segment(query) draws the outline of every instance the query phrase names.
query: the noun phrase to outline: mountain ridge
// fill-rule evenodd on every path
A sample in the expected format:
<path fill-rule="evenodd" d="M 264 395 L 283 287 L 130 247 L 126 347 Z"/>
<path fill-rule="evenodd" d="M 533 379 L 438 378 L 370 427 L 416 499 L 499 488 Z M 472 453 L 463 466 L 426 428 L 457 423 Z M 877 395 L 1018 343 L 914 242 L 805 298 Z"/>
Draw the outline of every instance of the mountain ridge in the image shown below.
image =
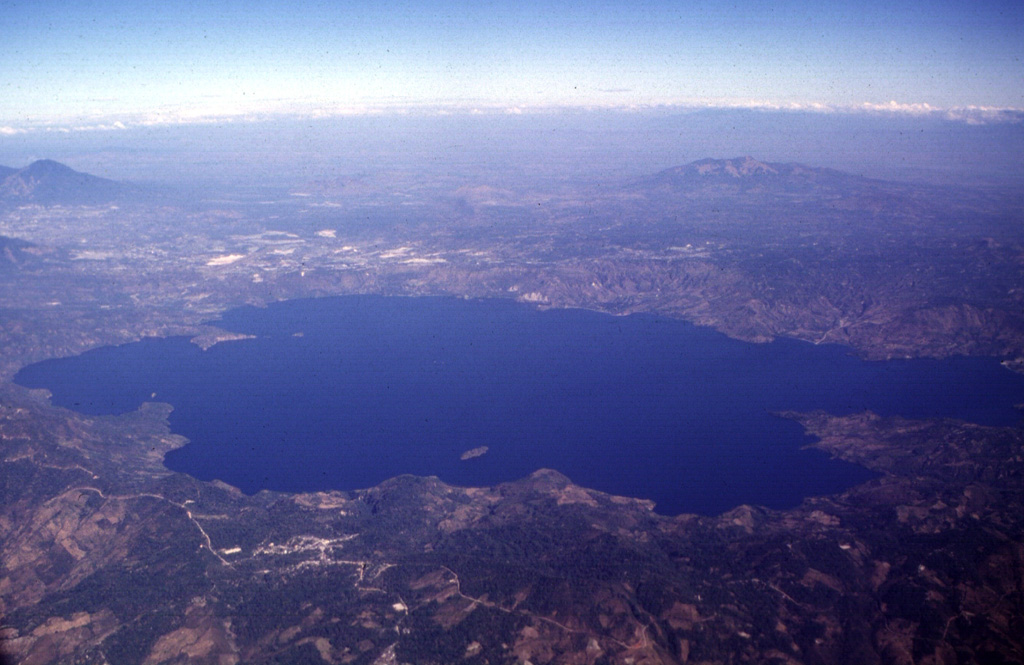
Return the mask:
<path fill-rule="evenodd" d="M 842 171 L 821 167 L 816 167 L 794 162 L 764 162 L 749 156 L 734 158 L 707 158 L 665 169 L 641 179 L 637 185 L 655 188 L 677 188 L 682 189 L 712 185 L 730 185 L 738 189 L 745 190 L 760 186 L 769 186 L 786 189 L 830 188 L 854 185 L 883 185 L 883 182 Z"/>
<path fill-rule="evenodd" d="M 47 159 L 38 160 L 23 168 L 9 172 L 0 169 L 0 204 L 22 205 L 27 204 L 54 205 L 98 205 L 110 203 L 125 197 L 131 191 L 130 187 L 119 182 L 77 171 L 59 162 Z"/>

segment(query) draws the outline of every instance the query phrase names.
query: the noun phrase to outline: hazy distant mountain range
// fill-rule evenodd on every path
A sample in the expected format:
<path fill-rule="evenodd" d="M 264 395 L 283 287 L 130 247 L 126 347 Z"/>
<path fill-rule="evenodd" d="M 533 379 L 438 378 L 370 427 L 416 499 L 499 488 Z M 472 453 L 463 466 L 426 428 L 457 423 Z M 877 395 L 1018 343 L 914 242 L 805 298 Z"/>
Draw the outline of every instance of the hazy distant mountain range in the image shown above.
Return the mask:
<path fill-rule="evenodd" d="M 67 166 L 52 160 L 39 160 L 22 169 L 0 166 L 0 204 L 15 205 L 35 204 L 42 205 L 102 205 L 122 199 L 134 191 L 133 187 L 111 180 L 76 171 Z"/>
<path fill-rule="evenodd" d="M 734 159 L 705 159 L 667 169 L 639 180 L 636 184 L 647 192 L 671 195 L 734 196 L 738 194 L 755 195 L 759 194 L 799 196 L 811 196 L 815 198 L 827 198 L 831 195 L 859 192 L 866 188 L 877 189 L 884 185 L 890 190 L 894 183 L 887 183 L 844 172 L 794 163 L 765 163 L 748 156 Z"/>
<path fill-rule="evenodd" d="M 757 197 L 772 196 L 824 199 L 857 193 L 898 190 L 900 186 L 830 169 L 811 167 L 799 164 L 761 162 L 749 156 L 731 159 L 705 159 L 667 169 L 640 179 L 625 187 L 626 191 L 639 191 L 658 197 L 713 198 L 742 195 Z M 44 159 L 19 169 L 0 165 L 0 205 L 101 205 L 129 199 L 141 192 L 135 186 L 76 171 L 56 161 Z M 302 189 L 303 195 L 313 192 L 322 196 L 338 196 L 354 193 L 370 194 L 392 189 L 395 183 L 388 178 L 386 187 L 366 182 L 366 177 L 351 182 L 319 181 Z"/>

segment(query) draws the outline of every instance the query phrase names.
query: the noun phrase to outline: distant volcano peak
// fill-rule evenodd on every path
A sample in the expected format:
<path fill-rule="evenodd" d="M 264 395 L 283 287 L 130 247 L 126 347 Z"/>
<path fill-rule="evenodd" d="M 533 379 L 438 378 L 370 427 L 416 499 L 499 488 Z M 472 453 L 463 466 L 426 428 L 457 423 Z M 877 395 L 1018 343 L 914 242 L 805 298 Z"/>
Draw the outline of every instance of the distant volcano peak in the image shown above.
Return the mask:
<path fill-rule="evenodd" d="M 59 162 L 48 159 L 41 159 L 34 162 L 20 171 L 23 173 L 36 175 L 63 174 L 75 174 L 80 172 L 75 171 L 69 167 Z"/>
<path fill-rule="evenodd" d="M 693 171 L 702 176 L 715 175 L 726 175 L 736 178 L 765 175 L 779 175 L 779 165 L 762 162 L 750 156 L 745 156 L 740 158 L 726 159 L 704 159 L 678 168 Z"/>
<path fill-rule="evenodd" d="M 97 205 L 109 203 L 123 196 L 129 188 L 117 182 L 77 171 L 59 162 L 43 158 L 22 169 L 0 173 L 0 203 L 20 205 L 25 204 L 56 205 Z"/>

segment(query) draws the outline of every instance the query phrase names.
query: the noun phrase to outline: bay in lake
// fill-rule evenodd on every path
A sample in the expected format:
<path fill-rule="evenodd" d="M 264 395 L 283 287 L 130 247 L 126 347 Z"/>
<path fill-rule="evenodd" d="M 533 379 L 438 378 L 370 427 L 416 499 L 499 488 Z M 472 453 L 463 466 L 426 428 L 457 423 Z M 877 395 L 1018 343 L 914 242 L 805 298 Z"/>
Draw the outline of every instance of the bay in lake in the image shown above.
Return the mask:
<path fill-rule="evenodd" d="M 192 443 L 167 455 L 167 467 L 206 480 L 218 478 L 251 493 L 264 489 L 295 491 L 366 488 L 398 474 L 434 475 L 451 484 L 481 486 L 521 478 L 539 468 L 555 468 L 579 484 L 617 494 L 654 499 L 659 513 L 716 513 L 743 503 L 789 508 L 805 497 L 838 491 L 873 477 L 867 470 L 801 447 L 810 442 L 797 424 L 772 414 L 782 411 L 874 412 L 919 417 L 944 416 L 986 424 L 1014 424 L 1020 419 L 1013 405 L 1024 402 L 1024 378 L 983 357 L 865 362 L 838 346 L 818 346 L 786 339 L 759 345 L 737 341 L 708 329 L 651 315 L 616 317 L 583 310 L 541 310 L 511 301 L 353 296 L 278 303 L 262 309 L 247 307 L 228 312 L 216 326 L 257 337 L 218 344 L 204 352 L 184 338 L 152 339 L 25 367 L 15 379 L 21 385 L 51 389 L 55 404 L 95 415 L 132 411 L 146 400 L 172 403 L 171 428 Z M 485 446 L 488 452 L 461 460 L 465 452 Z"/>

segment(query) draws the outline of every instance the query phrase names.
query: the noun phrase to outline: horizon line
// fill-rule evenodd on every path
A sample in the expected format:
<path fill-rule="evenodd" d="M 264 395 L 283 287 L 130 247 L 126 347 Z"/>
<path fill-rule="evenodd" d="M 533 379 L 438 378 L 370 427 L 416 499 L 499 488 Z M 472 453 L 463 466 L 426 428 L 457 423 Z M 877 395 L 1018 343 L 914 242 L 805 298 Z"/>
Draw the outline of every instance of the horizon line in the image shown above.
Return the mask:
<path fill-rule="evenodd" d="M 720 111 L 741 110 L 787 113 L 808 113 L 828 115 L 858 115 L 931 117 L 970 125 L 1013 124 L 1024 122 L 1024 108 L 969 105 L 946 107 L 933 106 L 927 103 L 902 103 L 894 100 L 887 103 L 836 104 L 820 102 L 778 102 L 762 100 L 729 100 L 714 99 L 622 104 L 519 104 L 458 102 L 423 103 L 407 102 L 349 104 L 330 104 L 277 100 L 261 109 L 239 109 L 188 107 L 173 107 L 120 114 L 102 113 L 86 114 L 58 119 L 31 120 L 0 125 L 0 137 L 39 133 L 70 133 L 100 131 L 119 131 L 149 127 L 203 125 L 230 123 L 253 123 L 295 120 L 325 120 L 352 117 L 393 116 L 426 117 L 504 115 L 538 115 L 566 113 L 616 112 L 620 113 Z"/>

